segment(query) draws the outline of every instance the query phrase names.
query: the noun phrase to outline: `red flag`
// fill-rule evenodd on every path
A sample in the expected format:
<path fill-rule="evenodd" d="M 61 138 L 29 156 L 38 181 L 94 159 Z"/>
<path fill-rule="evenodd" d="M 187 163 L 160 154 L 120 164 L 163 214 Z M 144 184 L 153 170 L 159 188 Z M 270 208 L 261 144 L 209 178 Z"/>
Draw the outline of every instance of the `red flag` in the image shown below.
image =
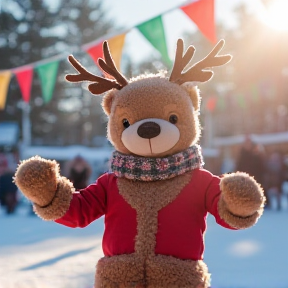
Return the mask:
<path fill-rule="evenodd" d="M 206 104 L 206 109 L 211 112 L 213 112 L 215 110 L 217 101 L 216 97 L 212 96 L 208 98 Z"/>
<path fill-rule="evenodd" d="M 201 0 L 194 2 L 185 6 L 181 7 L 181 10 L 197 25 L 199 29 L 204 35 L 206 37 L 213 43 L 217 43 L 215 28 L 214 6 L 214 0 Z"/>
<path fill-rule="evenodd" d="M 98 58 L 103 58 L 103 52 L 102 50 L 103 42 L 101 42 L 99 43 L 98 44 L 87 49 L 87 54 L 88 52 L 90 56 L 91 56 L 95 63 L 98 63 Z"/>
<path fill-rule="evenodd" d="M 22 95 L 23 100 L 27 103 L 29 103 L 30 98 L 31 94 L 31 88 L 33 77 L 33 67 L 27 67 L 27 69 L 19 71 L 14 71 L 15 76 L 16 75 L 18 83 L 19 84 Z"/>

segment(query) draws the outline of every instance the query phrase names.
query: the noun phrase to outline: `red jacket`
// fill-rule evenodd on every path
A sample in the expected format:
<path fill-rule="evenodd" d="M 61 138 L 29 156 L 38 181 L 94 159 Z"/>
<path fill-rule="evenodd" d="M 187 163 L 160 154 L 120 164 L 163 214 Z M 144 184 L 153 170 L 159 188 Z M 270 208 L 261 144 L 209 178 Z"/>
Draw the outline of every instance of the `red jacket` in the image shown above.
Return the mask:
<path fill-rule="evenodd" d="M 233 229 L 221 219 L 217 210 L 217 205 L 221 191 L 219 186 L 220 178 L 203 169 L 193 169 L 191 181 L 183 189 L 174 201 L 159 211 L 158 216 L 158 231 L 156 235 L 156 243 L 155 254 L 170 255 L 182 259 L 187 259 L 198 260 L 203 259 L 204 245 L 204 241 L 203 237 L 206 229 L 206 222 L 207 212 L 211 213 L 219 224 L 227 228 Z M 137 233 L 136 212 L 124 199 L 118 192 L 116 175 L 107 173 L 99 178 L 95 183 L 80 191 L 74 194 L 69 209 L 63 217 L 56 220 L 56 222 L 69 227 L 84 227 L 105 214 L 105 228 L 102 245 L 105 256 L 110 256 L 124 254 L 129 254 L 134 252 L 135 239 Z"/>

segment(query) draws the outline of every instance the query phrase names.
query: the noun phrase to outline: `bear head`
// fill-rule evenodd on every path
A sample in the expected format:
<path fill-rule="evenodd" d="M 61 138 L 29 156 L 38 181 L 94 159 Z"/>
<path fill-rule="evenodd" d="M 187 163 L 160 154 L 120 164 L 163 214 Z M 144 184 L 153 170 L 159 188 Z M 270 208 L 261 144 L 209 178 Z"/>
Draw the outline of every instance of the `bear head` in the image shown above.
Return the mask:
<path fill-rule="evenodd" d="M 220 41 L 214 48 L 209 55 L 188 69 L 184 70 L 192 58 L 195 51 L 194 46 L 189 46 L 187 50 L 183 55 L 184 43 L 180 38 L 177 43 L 176 55 L 173 69 L 169 79 L 162 73 L 151 75 L 142 75 L 128 81 L 117 69 L 111 56 L 107 42 L 103 42 L 103 50 L 105 61 L 100 58 L 97 62 L 108 78 L 94 75 L 88 72 L 73 56 L 69 56 L 69 61 L 80 74 L 74 75 L 67 75 L 66 79 L 71 82 L 88 81 L 93 83 L 88 86 L 90 92 L 97 95 L 107 91 L 102 102 L 102 107 L 108 118 L 108 138 L 118 152 L 147 157 L 164 157 L 175 154 L 188 148 L 192 145 L 196 144 L 200 136 L 199 118 L 200 100 L 200 94 L 194 82 L 206 82 L 213 76 L 213 72 L 208 68 L 222 65 L 230 61 L 231 55 L 217 55 L 224 45 L 224 40 Z"/>

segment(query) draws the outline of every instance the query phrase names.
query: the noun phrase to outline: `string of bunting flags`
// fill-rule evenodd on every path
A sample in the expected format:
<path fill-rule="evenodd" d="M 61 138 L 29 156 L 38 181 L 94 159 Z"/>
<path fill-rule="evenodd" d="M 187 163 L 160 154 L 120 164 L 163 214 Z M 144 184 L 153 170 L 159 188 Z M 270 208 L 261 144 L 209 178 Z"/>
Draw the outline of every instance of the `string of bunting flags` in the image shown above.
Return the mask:
<path fill-rule="evenodd" d="M 58 71 L 59 61 L 67 58 L 67 53 L 57 55 L 53 57 L 8 70 L 0 71 L 0 110 L 4 110 L 10 82 L 12 75 L 15 75 L 21 92 L 23 101 L 29 104 L 31 93 L 31 88 L 35 71 L 37 73 L 41 82 L 42 97 L 45 103 L 49 103 L 52 98 Z M 116 35 L 106 35 L 96 40 L 81 46 L 80 50 L 87 52 L 97 64 L 97 58 L 102 57 L 102 44 L 104 40 L 108 40 L 110 51 L 118 69 L 120 69 L 120 65 L 122 56 L 122 51 L 125 41 L 125 36 L 131 29 L 136 28 L 142 34 L 161 55 L 164 62 L 169 66 L 172 64 L 168 54 L 165 36 L 165 31 L 162 18 L 164 14 L 171 11 L 171 9 L 155 17 L 137 25 L 131 28 L 124 33 L 120 33 Z M 217 41 L 216 37 L 214 15 L 214 0 L 199 0 L 173 9 L 179 9 L 195 23 L 203 35 L 213 43 Z"/>
<path fill-rule="evenodd" d="M 261 101 L 274 101 L 274 98 L 277 93 L 277 85 L 270 79 L 264 79 L 256 83 L 253 83 L 240 92 L 237 92 L 232 98 L 230 93 L 224 93 L 221 95 L 210 95 L 206 97 L 205 102 L 205 109 L 211 112 L 218 110 L 219 111 L 223 111 L 232 107 L 238 107 L 243 109 L 247 109 L 251 105 L 259 103 L 261 94 Z"/>

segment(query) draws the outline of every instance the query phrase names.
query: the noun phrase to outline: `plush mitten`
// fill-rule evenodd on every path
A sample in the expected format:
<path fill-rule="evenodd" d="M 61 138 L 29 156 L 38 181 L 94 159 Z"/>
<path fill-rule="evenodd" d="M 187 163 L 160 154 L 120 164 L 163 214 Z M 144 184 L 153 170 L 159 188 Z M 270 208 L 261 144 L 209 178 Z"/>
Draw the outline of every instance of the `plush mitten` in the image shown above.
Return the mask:
<path fill-rule="evenodd" d="M 55 160 L 47 160 L 38 156 L 36 156 L 20 163 L 16 171 L 14 179 L 15 183 L 23 194 L 34 203 L 34 210 L 39 216 L 45 220 L 54 220 L 63 216 L 66 212 L 68 210 L 74 189 L 72 183 L 64 177 L 61 177 L 59 173 L 59 166 Z"/>
<path fill-rule="evenodd" d="M 230 225 L 235 228 L 242 229 L 247 228 L 255 224 L 260 216 L 262 215 L 265 201 L 265 198 L 262 187 L 255 180 L 247 174 L 243 172 L 237 172 L 235 173 L 227 174 L 222 178 L 220 183 L 221 195 L 218 205 L 218 209 L 220 217 L 226 221 Z"/>

